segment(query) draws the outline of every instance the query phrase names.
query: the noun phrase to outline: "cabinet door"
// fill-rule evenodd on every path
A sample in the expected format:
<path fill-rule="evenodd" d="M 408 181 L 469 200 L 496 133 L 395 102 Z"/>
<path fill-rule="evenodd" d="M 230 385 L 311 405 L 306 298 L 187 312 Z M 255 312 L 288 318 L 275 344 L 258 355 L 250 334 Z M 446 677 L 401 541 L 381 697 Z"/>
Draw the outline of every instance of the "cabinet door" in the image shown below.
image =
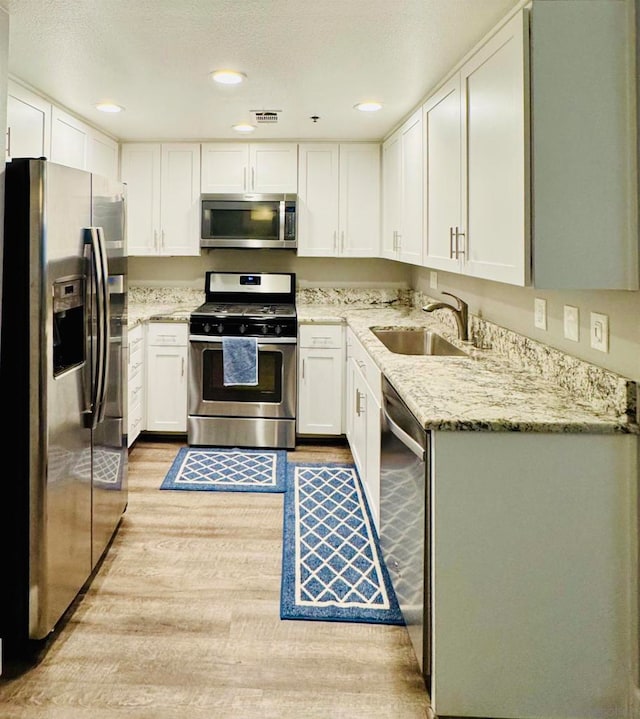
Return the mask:
<path fill-rule="evenodd" d="M 461 228 L 461 113 L 460 78 L 457 74 L 423 105 L 424 136 L 426 145 L 425 160 L 425 251 L 424 264 L 429 267 L 460 273 L 461 265 L 455 248 L 456 234 Z"/>
<path fill-rule="evenodd" d="M 89 136 L 88 127 L 83 123 L 53 105 L 52 111 L 51 146 L 51 161 L 83 170 L 87 169 Z"/>
<path fill-rule="evenodd" d="M 198 144 L 177 143 L 161 145 L 161 214 L 160 255 L 200 255 L 199 245 L 200 155 L 200 148 Z"/>
<path fill-rule="evenodd" d="M 462 93 L 465 125 L 463 133 L 463 155 L 466 168 L 466 181 L 463 185 L 463 206 L 466 230 L 465 272 L 476 277 L 524 286 L 528 278 L 528 233 L 525 172 L 527 163 L 528 133 L 528 83 L 528 42 L 527 13 L 519 13 L 483 46 L 461 69 Z"/>
<path fill-rule="evenodd" d="M 297 212 L 298 216 L 298 242 L 297 255 L 302 256 L 336 256 L 338 249 L 338 235 L 339 149 L 337 144 L 315 143 L 299 145 L 299 180 Z"/>
<path fill-rule="evenodd" d="M 382 153 L 383 177 L 383 193 L 381 256 L 391 259 L 397 259 L 397 238 L 401 225 L 401 161 L 402 143 L 401 132 L 396 132 L 383 144 Z"/>
<path fill-rule="evenodd" d="M 147 430 L 163 432 L 186 432 L 187 424 L 187 348 L 172 346 L 153 346 L 148 348 L 147 361 Z"/>
<path fill-rule="evenodd" d="M 249 156 L 249 147 L 247 143 L 202 143 L 201 148 L 201 193 L 243 193 L 248 190 Z"/>
<path fill-rule="evenodd" d="M 367 386 L 354 358 L 350 358 L 348 364 L 348 371 L 350 375 L 349 387 L 351 395 L 347 397 L 347 411 L 350 416 L 349 421 L 350 425 L 348 438 L 350 447 L 360 478 L 366 477 L 366 456 L 367 448 L 366 435 L 367 431 L 366 418 Z"/>
<path fill-rule="evenodd" d="M 8 86 L 7 111 L 8 140 L 7 145 L 7 161 L 13 157 L 50 157 L 50 139 L 51 105 L 35 94 L 25 89 L 10 80 Z"/>
<path fill-rule="evenodd" d="M 161 148 L 159 144 L 151 143 L 131 143 L 122 145 L 122 181 L 126 183 L 127 205 L 127 223 L 128 255 L 157 255 L 159 246 L 160 214 L 160 180 Z"/>
<path fill-rule="evenodd" d="M 421 265 L 422 259 L 423 215 L 423 150 L 422 111 L 418 109 L 402 127 L 401 195 L 402 205 L 402 224 L 398 238 L 398 257 L 401 261 Z"/>
<path fill-rule="evenodd" d="M 289 193 L 296 194 L 298 189 L 297 143 L 257 143 L 249 145 L 250 165 L 250 175 L 248 179 L 248 190 L 252 192 L 265 193 Z"/>
<path fill-rule="evenodd" d="M 118 159 L 118 143 L 114 140 L 90 127 L 88 135 L 88 150 L 87 169 L 91 172 L 106 177 L 117 179 L 119 176 Z"/>
<path fill-rule="evenodd" d="M 375 257 L 379 256 L 380 228 L 380 149 L 378 143 L 340 144 L 339 226 L 339 237 L 340 255 L 348 257 Z"/>
<path fill-rule="evenodd" d="M 343 349 L 322 349 L 302 348 L 300 352 L 299 375 L 299 397 L 297 429 L 300 434 L 328 435 L 338 435 L 342 434 L 343 364 Z"/>

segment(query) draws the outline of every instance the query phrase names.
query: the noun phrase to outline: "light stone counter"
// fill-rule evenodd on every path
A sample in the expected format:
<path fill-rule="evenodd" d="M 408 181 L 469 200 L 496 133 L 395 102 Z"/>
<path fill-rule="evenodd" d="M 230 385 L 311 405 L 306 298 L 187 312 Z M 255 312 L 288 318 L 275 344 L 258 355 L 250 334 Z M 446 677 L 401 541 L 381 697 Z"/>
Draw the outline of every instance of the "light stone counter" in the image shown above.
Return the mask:
<path fill-rule="evenodd" d="M 630 380 L 475 317 L 470 317 L 470 335 L 476 347 L 458 342 L 452 314 L 444 309 L 427 315 L 419 308 L 432 298 L 406 291 L 301 290 L 296 298 L 298 323 L 346 323 L 354 333 L 424 427 L 428 429 L 446 430 L 591 433 L 639 433 L 636 417 L 636 383 Z M 204 301 L 204 292 L 195 290 L 132 288 L 129 299 L 129 327 L 143 321 L 188 321 L 190 312 Z M 399 355 L 389 351 L 371 331 L 370 327 L 406 327 L 430 327 L 469 353 L 469 357 Z"/>
<path fill-rule="evenodd" d="M 601 433 L 639 433 L 635 418 L 635 382 L 519 336 L 525 359 L 514 356 L 504 337 L 508 331 L 473 318 L 471 337 L 497 349 L 478 349 L 460 342 L 450 324 L 439 321 L 448 312 L 429 314 L 411 306 L 369 307 L 299 304 L 298 323 L 331 323 L 345 321 L 424 427 L 436 430 Z M 469 357 L 400 355 L 389 351 L 371 331 L 370 327 L 407 327 L 431 328 L 469 353 Z"/>

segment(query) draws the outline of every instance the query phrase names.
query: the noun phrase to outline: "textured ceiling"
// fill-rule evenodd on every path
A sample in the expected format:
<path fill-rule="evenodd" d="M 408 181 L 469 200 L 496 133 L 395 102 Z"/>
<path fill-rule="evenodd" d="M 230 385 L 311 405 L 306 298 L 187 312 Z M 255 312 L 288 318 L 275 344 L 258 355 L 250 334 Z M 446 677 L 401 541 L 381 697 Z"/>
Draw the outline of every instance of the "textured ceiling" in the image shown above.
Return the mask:
<path fill-rule="evenodd" d="M 9 73 L 122 140 L 238 138 L 231 125 L 251 119 L 250 110 L 282 110 L 277 125 L 260 125 L 250 139 L 380 139 L 410 111 L 492 26 L 517 4 L 514 0 L 177 0 L 0 0 L 10 15 Z M 248 80 L 240 87 L 218 87 L 208 78 L 212 69 L 230 67 L 246 72 Z M 126 112 L 107 117 L 93 108 L 96 102 L 108 99 L 126 107 Z M 371 114 L 354 111 L 354 103 L 373 98 L 385 104 L 380 112 Z M 310 118 L 313 114 L 321 117 L 316 124 Z"/>

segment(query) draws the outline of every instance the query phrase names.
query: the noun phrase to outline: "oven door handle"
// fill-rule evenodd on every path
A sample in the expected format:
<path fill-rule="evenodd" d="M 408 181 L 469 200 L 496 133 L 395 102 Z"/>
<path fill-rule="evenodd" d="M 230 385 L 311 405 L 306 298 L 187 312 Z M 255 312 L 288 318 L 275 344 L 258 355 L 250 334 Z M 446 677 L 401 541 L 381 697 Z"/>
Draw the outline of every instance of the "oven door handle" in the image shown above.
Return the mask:
<path fill-rule="evenodd" d="M 256 337 L 259 348 L 264 345 L 283 344 L 297 344 L 297 337 Z M 223 337 L 213 337 L 205 335 L 189 335 L 189 341 L 194 342 L 199 342 L 211 344 L 222 344 Z"/>

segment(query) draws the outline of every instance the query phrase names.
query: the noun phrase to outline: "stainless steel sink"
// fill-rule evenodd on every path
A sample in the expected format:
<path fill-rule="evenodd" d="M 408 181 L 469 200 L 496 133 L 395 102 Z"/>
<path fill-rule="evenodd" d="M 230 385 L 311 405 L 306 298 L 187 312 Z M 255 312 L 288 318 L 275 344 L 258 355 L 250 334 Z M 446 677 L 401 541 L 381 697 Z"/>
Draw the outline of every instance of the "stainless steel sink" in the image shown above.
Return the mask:
<path fill-rule="evenodd" d="M 372 328 L 374 334 L 391 352 L 400 354 L 411 355 L 456 356 L 468 356 L 466 352 L 460 349 L 438 334 L 430 330 L 419 328 L 387 329 L 382 328 L 378 329 Z"/>

